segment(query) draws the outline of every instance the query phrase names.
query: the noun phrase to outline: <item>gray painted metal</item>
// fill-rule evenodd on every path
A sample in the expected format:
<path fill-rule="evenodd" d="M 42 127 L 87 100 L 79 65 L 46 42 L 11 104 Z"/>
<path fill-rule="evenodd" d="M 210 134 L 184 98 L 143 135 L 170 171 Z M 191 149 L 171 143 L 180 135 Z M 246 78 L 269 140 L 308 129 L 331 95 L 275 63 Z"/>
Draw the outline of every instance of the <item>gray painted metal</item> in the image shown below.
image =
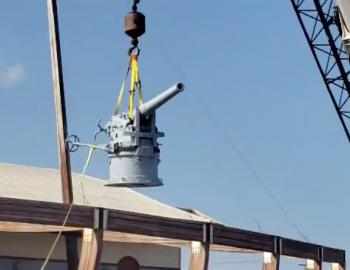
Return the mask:
<path fill-rule="evenodd" d="M 350 54 L 350 0 L 337 0 L 337 5 L 339 8 L 340 14 L 340 18 L 342 33 L 342 38 L 345 46 L 349 54 Z"/>
<path fill-rule="evenodd" d="M 182 83 L 178 83 L 162 93 L 145 103 L 139 106 L 139 110 L 142 115 L 146 116 L 150 114 L 165 103 L 176 95 L 184 90 L 184 86 Z"/>
<path fill-rule="evenodd" d="M 159 153 L 160 155 L 159 145 L 157 138 L 164 136 L 164 133 L 158 131 L 156 124 L 156 110 L 176 95 L 184 90 L 184 84 L 178 83 L 149 101 L 138 107 L 134 113 L 134 120 L 130 119 L 126 113 L 122 113 L 112 116 L 110 120 L 106 123 L 105 129 L 108 134 L 110 140 L 106 148 L 109 160 L 110 174 L 107 186 L 145 187 L 158 186 L 163 185 L 162 181 L 158 176 L 158 167 L 160 160 Z"/>

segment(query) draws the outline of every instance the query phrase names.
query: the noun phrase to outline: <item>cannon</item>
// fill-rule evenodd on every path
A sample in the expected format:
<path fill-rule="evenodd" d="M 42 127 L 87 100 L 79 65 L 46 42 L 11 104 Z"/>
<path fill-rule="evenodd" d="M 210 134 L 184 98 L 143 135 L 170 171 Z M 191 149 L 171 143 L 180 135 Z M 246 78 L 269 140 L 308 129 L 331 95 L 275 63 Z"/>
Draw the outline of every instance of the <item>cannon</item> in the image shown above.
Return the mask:
<path fill-rule="evenodd" d="M 109 178 L 106 186 L 136 187 L 144 187 L 159 186 L 163 185 L 162 181 L 158 176 L 158 167 L 160 160 L 160 153 L 159 144 L 157 139 L 164 136 L 164 133 L 158 131 L 156 124 L 156 110 L 167 102 L 179 93 L 183 91 L 185 87 L 182 83 L 178 83 L 147 102 L 140 105 L 134 110 L 132 120 L 127 113 L 120 113 L 112 116 L 105 126 L 105 130 L 109 137 L 109 142 L 105 148 L 108 154 L 109 166 Z"/>
<path fill-rule="evenodd" d="M 153 112 L 176 95 L 184 90 L 184 86 L 182 83 L 178 83 L 173 86 L 147 102 L 139 106 L 138 109 L 141 115 L 146 116 Z"/>

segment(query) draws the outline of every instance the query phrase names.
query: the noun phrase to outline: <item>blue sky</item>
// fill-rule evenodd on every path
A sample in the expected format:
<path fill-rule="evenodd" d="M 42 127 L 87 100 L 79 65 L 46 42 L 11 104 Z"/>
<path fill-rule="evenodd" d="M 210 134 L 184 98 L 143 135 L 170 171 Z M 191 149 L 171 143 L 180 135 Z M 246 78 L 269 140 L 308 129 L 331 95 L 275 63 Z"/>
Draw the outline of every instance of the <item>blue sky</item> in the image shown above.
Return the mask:
<path fill-rule="evenodd" d="M 350 149 L 337 117 L 289 1 L 255 1 L 233 0 L 209 1 L 185 0 L 169 1 L 150 0 L 142 2 L 141 9 L 147 16 L 147 34 L 140 39 L 140 66 L 146 100 L 178 81 L 185 82 L 187 90 L 158 112 L 158 128 L 167 135 L 162 140 L 160 174 L 166 186 L 141 191 L 146 194 L 172 205 L 195 208 L 223 222 L 236 227 L 266 232 L 301 239 L 299 235 L 261 187 L 232 146 L 236 146 L 310 241 L 343 248 L 348 248 L 350 217 L 347 210 L 349 203 Z M 0 15 L 0 121 L 2 125 L 0 161 L 46 167 L 57 167 L 57 157 L 47 22 L 46 0 L 28 1 L 2 1 Z M 123 17 L 130 9 L 130 1 L 61 0 L 59 5 L 63 60 L 70 134 L 77 134 L 82 141 L 90 141 L 99 118 L 107 121 L 113 109 L 126 66 L 129 40 L 122 32 Z M 103 178 L 107 178 L 106 154 L 97 153 L 87 173 Z M 81 171 L 86 155 L 86 149 L 72 154 L 72 164 L 75 171 Z M 214 269 L 230 269 L 232 265 L 222 264 Z"/>

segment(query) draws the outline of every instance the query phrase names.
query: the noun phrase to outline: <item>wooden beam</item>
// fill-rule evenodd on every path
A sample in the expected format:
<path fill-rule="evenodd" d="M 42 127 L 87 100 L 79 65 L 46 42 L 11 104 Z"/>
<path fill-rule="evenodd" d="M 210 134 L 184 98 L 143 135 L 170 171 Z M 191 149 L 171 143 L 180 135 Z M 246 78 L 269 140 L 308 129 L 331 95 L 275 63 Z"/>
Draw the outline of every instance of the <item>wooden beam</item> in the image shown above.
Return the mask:
<path fill-rule="evenodd" d="M 176 239 L 164 238 L 152 236 L 143 235 L 127 233 L 109 231 L 105 231 L 104 234 L 104 242 L 116 242 L 121 243 L 144 244 L 153 244 L 172 247 L 183 248 L 185 247 L 190 248 L 191 246 L 191 241 L 181 240 Z"/>
<path fill-rule="evenodd" d="M 161 217 L 157 217 L 149 215 L 112 210 L 108 210 L 108 225 L 107 230 L 146 235 L 159 237 L 193 241 L 202 241 L 205 227 L 202 222 Z"/>
<path fill-rule="evenodd" d="M 210 246 L 210 250 L 212 251 L 223 252 L 236 253 L 253 254 L 261 254 L 261 252 L 259 251 L 246 249 L 238 248 L 239 247 L 224 246 L 212 244 Z"/>
<path fill-rule="evenodd" d="M 321 262 L 317 260 L 307 259 L 306 264 L 306 269 L 309 270 L 322 270 L 322 262 Z"/>
<path fill-rule="evenodd" d="M 57 5 L 56 0 L 47 0 L 48 6 L 49 31 L 50 35 L 51 58 L 52 68 L 52 74 L 54 95 L 56 118 L 57 135 L 58 143 L 61 180 L 63 202 L 67 204 L 73 203 L 73 194 L 71 174 L 70 158 L 66 143 L 67 133 L 67 120 L 65 102 L 65 98 L 63 77 L 61 57 L 61 53 L 59 31 Z M 70 270 L 76 270 L 78 265 L 78 249 L 76 236 L 72 235 L 65 236 L 66 244 L 68 268 Z"/>
<path fill-rule="evenodd" d="M 280 258 L 279 254 L 274 254 L 269 252 L 265 252 L 263 253 L 264 259 L 263 266 L 263 270 L 279 270 L 279 266 Z"/>
<path fill-rule="evenodd" d="M 81 250 L 81 254 L 79 264 L 79 270 L 98 270 L 99 265 L 102 251 L 103 243 L 103 230 L 85 229 L 84 228 L 83 233 Z"/>
<path fill-rule="evenodd" d="M 192 242 L 191 249 L 191 254 L 190 265 L 189 270 L 207 270 L 208 268 L 209 260 L 210 248 L 210 244 L 208 243 L 196 242 Z"/>
<path fill-rule="evenodd" d="M 343 264 L 336 263 L 332 263 L 331 266 L 331 270 L 345 270 L 345 263 Z"/>
<path fill-rule="evenodd" d="M 60 203 L 45 202 L 37 201 L 23 200 L 8 198 L 0 198 L 0 220 L 5 221 L 25 223 L 47 225 L 52 225 L 61 226 L 69 208 L 69 205 Z M 94 227 L 94 208 L 90 207 L 74 205 L 72 209 L 66 225 L 67 227 L 92 228 Z"/>
<path fill-rule="evenodd" d="M 282 248 L 281 255 L 285 255 L 287 256 L 306 259 L 319 260 L 320 253 L 319 250 L 320 246 L 315 244 L 294 240 L 283 238 L 281 238 L 282 244 Z"/>
<path fill-rule="evenodd" d="M 202 222 L 169 218 L 116 210 L 105 209 L 89 206 L 82 206 L 74 205 L 67 223 L 67 227 L 80 228 L 90 228 L 92 229 L 96 227 L 96 212 L 100 213 L 103 212 L 103 226 L 98 226 L 108 231 L 122 232 L 140 235 L 174 239 L 188 241 L 203 241 L 203 237 L 208 234 L 206 233 L 207 224 Z M 212 233 L 210 238 L 211 246 L 216 247 L 228 247 L 228 251 L 231 251 L 231 247 L 243 252 L 269 252 L 273 253 L 279 251 L 281 255 L 307 259 L 307 258 L 345 265 L 345 251 L 304 242 L 243 230 L 232 228 L 218 224 L 211 224 Z M 69 206 L 65 204 L 16 199 L 10 198 L 0 198 L 0 221 L 60 226 L 67 212 Z"/>
<path fill-rule="evenodd" d="M 111 231 L 104 231 L 104 242 L 117 242 L 122 243 L 145 244 L 153 244 L 172 247 L 183 248 L 191 248 L 192 241 L 175 239 L 171 238 L 166 238 L 151 236 L 136 234 L 119 232 Z M 220 252 L 243 253 L 247 253 L 256 254 L 261 252 L 251 250 L 243 249 L 232 247 L 222 246 L 210 244 L 210 250 Z"/>
<path fill-rule="evenodd" d="M 344 265 L 346 260 L 345 251 L 343 250 L 327 247 L 323 247 L 323 261 L 332 263 L 339 262 Z"/>
<path fill-rule="evenodd" d="M 37 224 L 22 223 L 14 222 L 10 222 L 0 221 L 0 232 L 27 233 L 49 233 L 58 232 L 62 230 L 62 226 L 45 225 Z M 82 228 L 65 227 L 64 229 L 63 227 L 63 232 L 78 232 L 82 231 Z"/>
<path fill-rule="evenodd" d="M 263 251 L 270 252 L 274 252 L 275 244 L 275 236 L 255 232 L 237 229 L 217 224 L 214 224 L 213 235 L 213 244 L 236 247 L 244 249 Z"/>
<path fill-rule="evenodd" d="M 50 41 L 51 53 L 52 73 L 54 97 L 55 104 L 56 122 L 58 146 L 62 188 L 62 192 L 63 202 L 69 204 L 73 202 L 73 193 L 71 175 L 71 171 L 69 150 L 67 149 L 66 140 L 68 132 L 67 129 L 67 121 L 65 101 L 65 97 L 63 77 L 61 57 L 61 53 L 58 21 L 57 4 L 56 0 L 48 0 L 48 11 L 49 23 Z"/>

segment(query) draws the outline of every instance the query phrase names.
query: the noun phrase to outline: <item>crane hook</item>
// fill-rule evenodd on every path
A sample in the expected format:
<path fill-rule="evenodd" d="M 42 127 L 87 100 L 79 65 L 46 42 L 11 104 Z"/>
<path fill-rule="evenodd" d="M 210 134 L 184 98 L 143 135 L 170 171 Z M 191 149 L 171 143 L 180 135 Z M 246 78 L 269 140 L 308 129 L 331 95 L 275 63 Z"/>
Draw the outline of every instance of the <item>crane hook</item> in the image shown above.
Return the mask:
<path fill-rule="evenodd" d="M 146 30 L 145 20 L 145 16 L 140 12 L 137 11 L 137 6 L 140 2 L 140 0 L 134 0 L 131 13 L 130 11 L 125 18 L 124 32 L 130 37 L 131 37 L 131 42 L 132 46 L 129 50 L 129 56 L 135 49 L 137 52 L 138 55 L 140 51 L 138 47 L 138 38 L 144 34 Z"/>

